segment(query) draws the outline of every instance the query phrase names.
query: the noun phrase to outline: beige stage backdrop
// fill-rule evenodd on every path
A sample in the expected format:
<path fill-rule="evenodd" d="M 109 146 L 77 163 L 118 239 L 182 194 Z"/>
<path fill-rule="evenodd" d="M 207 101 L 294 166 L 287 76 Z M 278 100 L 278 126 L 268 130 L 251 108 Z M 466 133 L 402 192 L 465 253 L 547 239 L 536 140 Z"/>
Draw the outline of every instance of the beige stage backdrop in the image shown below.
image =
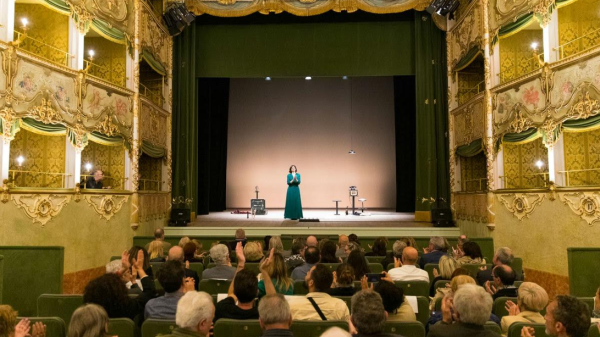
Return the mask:
<path fill-rule="evenodd" d="M 340 78 L 314 78 L 309 81 L 302 79 L 232 79 L 230 89 L 227 169 L 227 208 L 248 208 L 256 186 L 260 189 L 259 197 L 266 199 L 267 208 L 284 208 L 287 188 L 286 177 L 290 165 L 295 163 L 302 178 L 300 186 L 303 208 L 331 208 L 335 206 L 332 199 L 341 199 L 340 207 L 351 206 L 348 189 L 351 184 L 358 187 L 360 197 L 368 199 L 364 206 L 374 208 L 395 208 L 396 199 L 394 103 L 393 82 L 392 77 L 363 77 L 344 80 Z M 348 154 L 351 144 L 350 101 L 352 85 L 352 144 L 356 154 Z"/>

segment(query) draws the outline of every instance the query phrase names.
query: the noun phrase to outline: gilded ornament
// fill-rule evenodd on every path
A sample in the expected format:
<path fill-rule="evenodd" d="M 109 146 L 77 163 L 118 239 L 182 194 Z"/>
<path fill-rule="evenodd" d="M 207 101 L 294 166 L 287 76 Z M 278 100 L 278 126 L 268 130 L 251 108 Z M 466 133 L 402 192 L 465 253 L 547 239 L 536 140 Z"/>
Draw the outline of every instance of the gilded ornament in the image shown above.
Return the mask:
<path fill-rule="evenodd" d="M 528 193 L 519 193 L 517 194 L 502 194 L 498 195 L 499 201 L 504 205 L 506 209 L 521 221 L 525 218 L 528 218 L 538 205 L 541 204 L 546 194 Z"/>
<path fill-rule="evenodd" d="M 12 195 L 12 198 L 17 207 L 23 209 L 26 215 L 31 219 L 33 223 L 40 223 L 43 227 L 53 218 L 59 214 L 64 207 L 71 199 L 70 195 L 35 194 L 30 195 L 26 194 Z"/>
<path fill-rule="evenodd" d="M 550 22 L 551 18 L 552 11 L 550 10 L 556 6 L 555 0 L 539 0 L 539 2 L 533 7 L 533 11 L 536 15 L 542 27 L 543 28 L 547 27 Z"/>
<path fill-rule="evenodd" d="M 559 196 L 562 202 L 566 205 L 577 215 L 584 220 L 590 225 L 600 220 L 600 192 L 575 192 L 571 193 L 559 193 Z"/>
<path fill-rule="evenodd" d="M 510 123 L 510 130 L 515 133 L 520 133 L 524 131 L 525 131 L 533 126 L 533 122 L 529 119 L 525 117 L 524 116 L 522 111 L 518 110 L 516 110 L 515 117 Z"/>
<path fill-rule="evenodd" d="M 118 127 L 113 123 L 111 115 L 106 115 L 104 119 L 100 123 L 96 125 L 96 130 L 101 133 L 110 137 L 118 133 Z"/>
<path fill-rule="evenodd" d="M 86 10 L 83 5 L 75 5 L 67 1 L 70 8 L 71 14 L 72 17 L 76 18 L 75 22 L 77 30 L 84 35 L 89 31 L 91 21 L 94 19 L 94 15 Z"/>
<path fill-rule="evenodd" d="M 101 1 L 97 0 L 93 0 L 93 6 L 97 9 L 103 14 L 110 17 L 115 20 L 121 22 L 126 21 L 128 13 L 127 4 L 125 0 L 103 0 Z"/>
<path fill-rule="evenodd" d="M 45 124 L 55 124 L 62 121 L 63 119 L 60 113 L 52 107 L 52 101 L 42 98 L 40 105 L 34 107 L 30 110 L 33 115 L 32 117 L 37 120 L 42 122 Z"/>
<path fill-rule="evenodd" d="M 551 92 L 554 86 L 554 73 L 550 67 L 549 63 L 545 63 L 542 68 L 542 71 L 540 77 L 541 86 L 541 90 L 544 94 L 546 97 L 546 104 L 548 105 L 550 102 L 551 96 Z"/>
<path fill-rule="evenodd" d="M 108 221 L 117 213 L 121 210 L 122 206 L 129 200 L 129 196 L 123 195 L 85 195 L 85 199 L 88 203 L 101 217 Z"/>
<path fill-rule="evenodd" d="M 8 179 L 5 179 L 3 182 L 1 195 L 0 196 L 0 201 L 3 203 L 7 203 L 10 199 L 10 192 L 8 184 Z"/>
<path fill-rule="evenodd" d="M 586 90 L 583 94 L 581 94 L 580 99 L 568 110 L 567 116 L 572 119 L 585 119 L 598 114 L 600 109 L 600 105 L 597 100 L 590 97 L 590 93 Z"/>

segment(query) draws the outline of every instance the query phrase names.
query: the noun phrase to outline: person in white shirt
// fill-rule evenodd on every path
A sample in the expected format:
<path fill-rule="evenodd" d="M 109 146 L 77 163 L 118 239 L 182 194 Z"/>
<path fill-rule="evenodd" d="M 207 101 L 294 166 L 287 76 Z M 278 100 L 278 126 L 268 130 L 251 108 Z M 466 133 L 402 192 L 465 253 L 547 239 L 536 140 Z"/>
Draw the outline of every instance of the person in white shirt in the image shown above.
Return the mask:
<path fill-rule="evenodd" d="M 388 271 L 388 275 L 395 281 L 422 281 L 429 282 L 429 277 L 428 273 L 424 270 L 420 269 L 416 266 L 418 259 L 418 253 L 416 249 L 412 247 L 405 247 L 402 253 L 402 260 L 395 258 L 395 268 Z"/>

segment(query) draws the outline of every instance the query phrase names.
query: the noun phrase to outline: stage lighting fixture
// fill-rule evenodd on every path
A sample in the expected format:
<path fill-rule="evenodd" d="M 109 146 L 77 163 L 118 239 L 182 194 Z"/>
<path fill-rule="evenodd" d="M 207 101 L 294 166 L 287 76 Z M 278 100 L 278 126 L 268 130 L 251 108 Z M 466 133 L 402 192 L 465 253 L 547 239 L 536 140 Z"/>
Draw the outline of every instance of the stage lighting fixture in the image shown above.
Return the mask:
<path fill-rule="evenodd" d="M 458 8 L 461 3 L 457 0 L 433 0 L 429 6 L 426 9 L 427 12 L 433 15 L 434 13 L 443 16 L 445 16 L 449 14 L 448 19 L 453 21 L 454 17 L 454 13 Z"/>
<path fill-rule="evenodd" d="M 310 80 L 313 78 L 311 76 L 307 76 L 306 75 L 305 80 Z"/>
<path fill-rule="evenodd" d="M 171 36 L 175 36 L 179 34 L 183 31 L 185 27 L 190 25 L 195 19 L 195 15 L 187 10 L 186 5 L 182 2 L 172 2 L 167 8 L 167 9 L 163 15 L 163 18 Z"/>

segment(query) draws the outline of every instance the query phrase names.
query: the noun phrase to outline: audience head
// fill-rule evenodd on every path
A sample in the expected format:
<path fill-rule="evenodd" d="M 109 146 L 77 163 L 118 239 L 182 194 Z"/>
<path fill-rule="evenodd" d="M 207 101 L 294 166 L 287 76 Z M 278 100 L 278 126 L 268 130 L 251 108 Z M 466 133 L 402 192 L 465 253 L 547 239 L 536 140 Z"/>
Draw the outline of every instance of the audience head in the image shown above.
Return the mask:
<path fill-rule="evenodd" d="M 312 235 L 310 236 L 308 236 L 306 240 L 306 245 L 309 247 L 317 247 L 318 245 L 318 241 L 316 237 Z"/>
<path fill-rule="evenodd" d="M 357 242 L 350 241 L 348 244 L 345 248 L 345 252 L 347 256 L 350 255 L 351 252 L 356 250 L 358 251 L 362 251 L 361 247 L 360 246 Z"/>
<path fill-rule="evenodd" d="M 181 261 L 175 260 L 169 260 L 163 264 L 161 268 L 157 272 L 156 277 L 162 287 L 166 293 L 173 293 L 178 291 L 183 287 L 185 275 L 184 266 Z"/>
<path fill-rule="evenodd" d="M 319 336 L 321 337 L 352 337 L 352 336 L 349 332 L 342 329 L 338 327 L 332 327 L 328 329 L 324 332 L 324 333 Z"/>
<path fill-rule="evenodd" d="M 349 242 L 348 236 L 343 234 L 341 235 L 339 235 L 338 244 L 340 248 L 345 248 L 345 247 Z"/>
<path fill-rule="evenodd" d="M 101 337 L 108 336 L 108 326 L 109 318 L 105 309 L 98 305 L 94 304 L 86 304 L 78 308 L 73 312 L 68 329 L 67 337 Z"/>
<path fill-rule="evenodd" d="M 353 267 L 347 263 L 343 263 L 339 265 L 338 266 L 336 270 L 336 279 L 337 287 L 349 287 L 353 286 L 354 277 L 355 275 Z"/>
<path fill-rule="evenodd" d="M 320 258 L 320 253 L 319 249 L 315 246 L 308 246 L 308 247 L 305 251 L 305 260 L 307 264 L 315 264 L 319 262 Z"/>
<path fill-rule="evenodd" d="M 355 279 L 359 280 L 366 274 L 371 272 L 369 268 L 366 260 L 363 253 L 358 250 L 353 250 L 349 255 L 347 259 L 347 263 L 351 265 L 355 272 Z"/>
<path fill-rule="evenodd" d="M 237 272 L 234 279 L 234 293 L 240 303 L 249 303 L 253 301 L 257 296 L 258 292 L 258 282 L 257 277 L 255 273 L 251 271 L 246 269 L 242 269 Z"/>
<path fill-rule="evenodd" d="M 170 248 L 168 256 L 168 260 L 176 260 L 182 262 L 184 261 L 184 252 L 182 247 L 178 246 L 174 246 Z"/>
<path fill-rule="evenodd" d="M 229 261 L 229 251 L 228 247 L 223 244 L 220 244 L 216 245 L 210 249 L 210 255 L 215 264 L 220 265 L 224 265 L 228 263 Z"/>
<path fill-rule="evenodd" d="M 190 241 L 191 242 L 186 243 L 183 248 L 184 256 L 184 260 L 186 261 L 193 260 L 195 257 L 196 252 L 197 248 L 196 244 Z"/>
<path fill-rule="evenodd" d="M 407 247 L 407 244 L 404 242 L 400 240 L 396 240 L 398 241 L 395 241 L 392 248 L 393 254 L 393 256 L 397 258 L 401 258 L 403 250 Z"/>
<path fill-rule="evenodd" d="M 472 324 L 482 326 L 489 320 L 492 309 L 493 301 L 491 295 L 486 292 L 485 289 L 474 284 L 462 284 L 454 294 L 453 301 L 453 306 L 459 321 L 463 323 Z"/>
<path fill-rule="evenodd" d="M 512 286 L 516 279 L 516 275 L 514 271 L 510 266 L 506 265 L 495 266 L 492 270 L 492 274 L 494 283 L 497 287 L 502 286 Z"/>
<path fill-rule="evenodd" d="M 108 274 L 114 274 L 121 275 L 121 274 L 123 270 L 122 261 L 123 260 L 119 259 L 118 260 L 114 260 L 107 263 L 105 267 L 107 275 Z"/>
<path fill-rule="evenodd" d="M 552 336 L 558 336 L 581 337 L 586 336 L 590 326 L 590 314 L 588 306 L 583 302 L 572 296 L 558 295 L 555 300 L 550 303 L 546 309 L 545 322 L 546 334 Z"/>
<path fill-rule="evenodd" d="M 387 244 L 388 240 L 384 237 L 380 237 L 376 239 L 375 240 L 372 249 L 373 253 L 377 256 L 386 256 L 387 254 Z"/>
<path fill-rule="evenodd" d="M 373 290 L 367 289 L 358 292 L 352 296 L 351 303 L 352 312 L 351 313 L 351 321 L 357 331 L 361 335 L 376 335 L 382 333 L 388 316 L 383 304 L 381 296 Z"/>
<path fill-rule="evenodd" d="M 349 242 L 354 242 L 359 243 L 358 236 L 355 234 L 351 234 L 349 235 L 348 236 Z"/>
<path fill-rule="evenodd" d="M 453 271 L 450 280 L 454 279 L 455 277 L 463 275 L 470 276 L 470 274 L 468 270 L 464 268 L 460 267 L 458 268 L 457 268 Z"/>
<path fill-rule="evenodd" d="M 329 242 L 329 239 L 325 238 L 324 238 L 319 241 L 317 246 L 322 253 L 323 247 L 323 245 L 327 242 Z"/>
<path fill-rule="evenodd" d="M 241 240 L 246 239 L 246 237 L 244 229 L 240 228 L 236 230 L 235 235 L 235 239 L 237 240 Z"/>
<path fill-rule="evenodd" d="M 511 249 L 507 247 L 502 247 L 498 249 L 497 249 L 492 262 L 495 265 L 511 265 L 514 257 Z"/>
<path fill-rule="evenodd" d="M 276 279 L 277 282 L 282 289 L 288 289 L 293 286 L 293 280 L 288 276 L 286 263 L 284 257 L 279 253 L 273 253 L 273 261 L 267 267 L 267 271 L 270 277 Z"/>
<path fill-rule="evenodd" d="M 137 246 L 133 246 L 129 251 L 129 262 L 132 266 L 134 264 L 134 260 L 137 260 L 139 250 L 143 251 L 144 259 L 144 263 L 143 267 L 145 271 L 146 270 L 150 267 L 149 262 L 149 255 L 145 248 L 143 247 Z"/>
<path fill-rule="evenodd" d="M 164 256 L 164 250 L 163 245 L 161 241 L 152 241 L 149 245 L 148 253 L 149 255 L 149 259 L 159 258 Z"/>
<path fill-rule="evenodd" d="M 382 281 L 375 284 L 374 290 L 379 293 L 382 299 L 384 308 L 387 313 L 391 314 L 395 314 L 397 310 L 402 304 L 404 301 L 404 296 L 403 289 L 390 282 Z"/>
<path fill-rule="evenodd" d="M 291 252 L 292 255 L 297 255 L 304 254 L 304 250 L 306 246 L 306 241 L 303 237 L 298 237 L 293 239 L 292 243 Z"/>
<path fill-rule="evenodd" d="M 0 305 L 0 336 L 5 337 L 14 337 L 15 327 L 17 323 L 17 319 L 18 313 L 11 306 L 7 305 Z"/>
<path fill-rule="evenodd" d="M 457 245 L 459 249 L 463 249 L 462 248 L 464 244 L 465 243 L 469 241 L 469 240 L 465 234 L 459 236 L 457 241 Z"/>
<path fill-rule="evenodd" d="M 477 243 L 472 241 L 469 241 L 464 243 L 463 248 L 464 255 L 467 256 L 471 257 L 472 259 L 476 259 L 478 258 L 483 259 L 483 255 L 481 251 L 480 247 Z"/>
<path fill-rule="evenodd" d="M 310 269 L 305 278 L 306 285 L 310 292 L 325 292 L 330 289 L 333 282 L 333 277 L 332 273 L 327 266 L 321 264 L 317 264 Z"/>
<path fill-rule="evenodd" d="M 290 307 L 283 295 L 279 294 L 271 294 L 263 297 L 260 301 L 258 307 L 260 325 L 263 330 L 278 329 L 289 329 L 292 323 L 292 317 Z"/>
<path fill-rule="evenodd" d="M 211 328 L 212 322 L 214 317 L 215 309 L 212 298 L 210 295 L 204 292 L 189 291 L 178 301 L 176 313 L 176 324 L 181 328 L 198 332 L 204 336 L 208 335 Z"/>
<path fill-rule="evenodd" d="M 412 237 L 402 237 L 398 240 L 405 242 L 408 247 L 418 248 L 417 247 L 416 240 Z"/>
<path fill-rule="evenodd" d="M 185 236 L 187 237 L 182 237 L 179 242 L 178 245 L 179 246 L 182 248 L 188 243 L 191 241 L 189 237 Z"/>
<path fill-rule="evenodd" d="M 243 249 L 244 253 L 245 256 L 247 261 L 260 261 L 264 256 L 263 250 L 260 242 L 256 241 L 250 241 L 252 242 L 247 242 Z"/>
<path fill-rule="evenodd" d="M 340 261 L 339 260 L 336 256 L 336 244 L 332 241 L 328 240 L 322 245 L 321 254 L 321 263 L 337 263 Z"/>
<path fill-rule="evenodd" d="M 97 304 L 103 307 L 109 315 L 112 313 L 120 311 L 126 304 L 129 300 L 128 295 L 128 291 L 124 283 L 122 282 L 120 277 L 114 274 L 105 274 L 89 282 L 84 290 L 83 298 L 83 302 Z"/>
<path fill-rule="evenodd" d="M 543 288 L 537 284 L 532 282 L 523 282 L 519 288 L 518 291 L 517 303 L 521 311 L 528 311 L 539 312 L 543 310 L 548 303 L 549 299 L 547 292 Z"/>
<path fill-rule="evenodd" d="M 446 255 L 444 255 L 440 257 L 439 264 L 439 275 L 440 275 L 442 279 L 451 279 L 452 277 L 452 273 L 456 270 L 458 266 L 458 262 L 454 259 Z"/>
<path fill-rule="evenodd" d="M 411 247 L 407 247 L 403 250 L 402 257 L 402 263 L 405 265 L 416 265 L 416 264 L 418 260 L 418 252 L 415 248 Z"/>
<path fill-rule="evenodd" d="M 275 249 L 275 252 L 280 254 L 283 253 L 284 250 L 282 242 L 280 236 L 273 236 L 269 241 L 269 243 L 268 250 Z"/>
<path fill-rule="evenodd" d="M 196 254 L 198 254 L 202 253 L 203 245 L 201 242 L 196 239 L 192 239 L 191 242 L 193 242 L 196 246 Z"/>
<path fill-rule="evenodd" d="M 457 276 L 452 278 L 450 284 L 450 286 L 452 293 L 455 293 L 460 287 L 461 286 L 465 284 L 471 284 L 476 285 L 476 282 L 471 276 L 467 275 L 459 275 Z"/>
<path fill-rule="evenodd" d="M 447 249 L 445 241 L 443 237 L 437 236 L 435 236 L 430 238 L 429 245 L 429 249 L 432 251 L 439 250 L 437 251 L 442 251 L 446 249 Z"/>
<path fill-rule="evenodd" d="M 157 228 L 154 232 L 154 236 L 155 240 L 164 240 L 164 229 L 160 228 Z"/>

